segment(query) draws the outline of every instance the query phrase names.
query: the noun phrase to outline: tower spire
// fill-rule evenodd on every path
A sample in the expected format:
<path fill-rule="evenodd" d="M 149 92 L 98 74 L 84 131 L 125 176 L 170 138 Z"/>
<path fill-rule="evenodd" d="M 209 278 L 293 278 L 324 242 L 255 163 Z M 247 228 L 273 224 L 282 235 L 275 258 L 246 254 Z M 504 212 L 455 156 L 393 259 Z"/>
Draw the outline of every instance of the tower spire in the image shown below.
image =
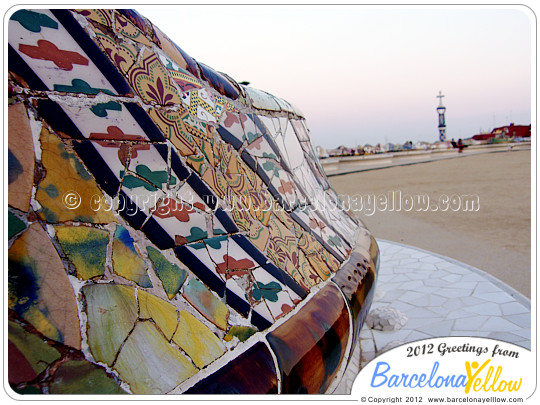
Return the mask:
<path fill-rule="evenodd" d="M 441 91 L 439 91 L 439 95 L 435 96 L 440 100 L 438 108 L 437 106 L 437 110 L 439 117 L 439 123 L 438 127 L 439 131 L 439 137 L 440 141 L 445 141 L 446 139 L 446 132 L 445 115 L 446 107 L 443 106 L 442 99 L 444 96 Z"/>

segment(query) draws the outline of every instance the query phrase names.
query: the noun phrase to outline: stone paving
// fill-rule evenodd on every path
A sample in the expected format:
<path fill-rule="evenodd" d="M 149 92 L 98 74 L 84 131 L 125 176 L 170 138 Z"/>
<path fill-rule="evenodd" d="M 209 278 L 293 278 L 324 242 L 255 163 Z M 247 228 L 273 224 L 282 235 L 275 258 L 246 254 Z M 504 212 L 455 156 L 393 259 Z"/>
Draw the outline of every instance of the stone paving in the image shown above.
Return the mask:
<path fill-rule="evenodd" d="M 366 322 L 360 334 L 360 342 L 351 357 L 351 364 L 334 394 L 346 394 L 350 392 L 357 372 L 370 361 L 385 351 L 397 346 L 419 340 L 436 337 L 457 336 L 469 336 L 491 338 L 515 344 L 531 350 L 531 309 L 530 300 L 518 292 L 481 270 L 446 257 L 413 247 L 389 241 L 377 240 L 382 254 L 375 295 L 370 313 L 377 309 L 389 306 L 398 310 L 409 319 L 401 329 L 390 331 L 370 329 Z"/>

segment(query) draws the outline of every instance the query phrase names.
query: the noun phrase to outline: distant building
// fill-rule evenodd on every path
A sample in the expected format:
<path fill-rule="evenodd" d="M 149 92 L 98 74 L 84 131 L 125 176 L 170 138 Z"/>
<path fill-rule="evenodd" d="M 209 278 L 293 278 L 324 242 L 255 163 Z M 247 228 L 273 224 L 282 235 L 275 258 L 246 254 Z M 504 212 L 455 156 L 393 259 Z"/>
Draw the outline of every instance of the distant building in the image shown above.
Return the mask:
<path fill-rule="evenodd" d="M 477 141 L 488 140 L 492 138 L 498 139 L 503 138 L 531 138 L 531 125 L 516 125 L 512 122 L 510 125 L 496 128 L 493 129 L 491 133 L 478 134 L 473 136 L 472 139 Z"/>
<path fill-rule="evenodd" d="M 316 146 L 316 150 L 319 158 L 325 158 L 329 157 L 328 153 L 327 153 L 326 149 L 320 146 Z"/>

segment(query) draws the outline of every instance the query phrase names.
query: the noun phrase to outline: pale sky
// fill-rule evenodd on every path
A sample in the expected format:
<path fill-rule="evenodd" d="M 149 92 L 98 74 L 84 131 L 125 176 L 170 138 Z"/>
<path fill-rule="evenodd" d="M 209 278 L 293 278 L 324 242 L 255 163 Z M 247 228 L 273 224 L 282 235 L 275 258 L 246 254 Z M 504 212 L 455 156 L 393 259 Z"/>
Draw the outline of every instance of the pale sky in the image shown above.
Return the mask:
<path fill-rule="evenodd" d="M 438 137 L 437 95 L 440 89 L 445 96 L 447 132 L 448 138 L 464 138 L 512 122 L 525 125 L 531 124 L 531 58 L 534 27 L 533 13 L 526 7 L 464 6 L 459 7 L 427 6 L 317 6 L 208 5 L 204 6 L 134 6 L 137 11 L 148 18 L 193 58 L 240 81 L 249 81 L 252 87 L 260 89 L 291 102 L 304 112 L 314 145 L 330 148 L 343 144 L 354 147 L 358 144 L 415 141 L 436 141 Z"/>

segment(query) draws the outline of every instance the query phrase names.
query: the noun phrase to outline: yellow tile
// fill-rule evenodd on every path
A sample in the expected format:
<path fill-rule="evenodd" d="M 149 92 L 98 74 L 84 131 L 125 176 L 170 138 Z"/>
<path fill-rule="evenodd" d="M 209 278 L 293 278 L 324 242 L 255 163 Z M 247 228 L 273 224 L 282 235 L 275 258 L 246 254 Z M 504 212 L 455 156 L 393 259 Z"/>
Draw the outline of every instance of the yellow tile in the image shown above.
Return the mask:
<path fill-rule="evenodd" d="M 172 338 L 178 322 L 177 315 L 177 311 L 175 306 L 145 291 L 139 290 L 138 295 L 139 310 L 140 312 L 139 317 L 143 319 L 152 318 L 168 340 Z"/>
<path fill-rule="evenodd" d="M 179 316 L 180 322 L 177 330 L 173 337 L 173 341 L 186 352 L 193 361 L 197 367 L 201 368 L 212 362 L 222 355 L 226 349 L 222 342 L 201 322 L 192 315 L 186 311 L 180 311 Z"/>

